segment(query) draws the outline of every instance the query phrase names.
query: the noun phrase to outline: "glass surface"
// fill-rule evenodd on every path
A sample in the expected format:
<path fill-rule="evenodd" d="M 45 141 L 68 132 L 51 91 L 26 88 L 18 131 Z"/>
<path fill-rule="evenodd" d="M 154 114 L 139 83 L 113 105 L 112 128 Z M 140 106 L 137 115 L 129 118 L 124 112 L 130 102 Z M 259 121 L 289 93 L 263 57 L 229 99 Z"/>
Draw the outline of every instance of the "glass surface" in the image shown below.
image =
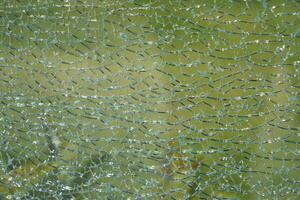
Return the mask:
<path fill-rule="evenodd" d="M 299 79 L 300 5 L 298 1 L 234 0 L 181 1 L 177 0 L 146 1 L 124 0 L 80 0 L 76 1 L 40 0 L 2 0 L 0 4 L 0 138 L 0 199 L 155 199 L 185 199 L 189 200 L 208 199 L 298 199 L 300 194 L 299 179 L 300 130 L 299 123 Z"/>

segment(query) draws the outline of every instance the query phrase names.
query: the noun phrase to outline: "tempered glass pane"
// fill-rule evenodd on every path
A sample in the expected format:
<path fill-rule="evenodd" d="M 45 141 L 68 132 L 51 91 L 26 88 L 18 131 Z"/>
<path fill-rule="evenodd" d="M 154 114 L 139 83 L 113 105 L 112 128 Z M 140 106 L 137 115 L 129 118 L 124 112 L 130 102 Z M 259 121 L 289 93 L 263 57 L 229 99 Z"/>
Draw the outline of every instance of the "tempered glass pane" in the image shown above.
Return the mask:
<path fill-rule="evenodd" d="M 299 45 L 300 39 L 299 2 L 290 0 L 273 1 L 263 0 L 205 0 L 173 0 L 127 0 L 63 0 L 3 0 L 0 4 L 0 163 L 0 199 L 191 199 L 299 199 L 299 129 Z"/>

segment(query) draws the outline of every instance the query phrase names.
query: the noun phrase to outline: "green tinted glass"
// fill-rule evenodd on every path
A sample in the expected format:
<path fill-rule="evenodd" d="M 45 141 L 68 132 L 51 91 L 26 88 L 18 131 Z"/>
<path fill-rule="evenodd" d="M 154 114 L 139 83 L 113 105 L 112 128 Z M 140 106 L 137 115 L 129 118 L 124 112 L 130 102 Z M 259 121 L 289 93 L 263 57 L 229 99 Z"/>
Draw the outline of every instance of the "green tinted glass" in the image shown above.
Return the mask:
<path fill-rule="evenodd" d="M 0 199 L 105 199 L 109 200 L 128 199 L 184 199 L 188 200 L 209 199 L 298 199 L 300 194 L 299 179 L 300 129 L 299 125 L 300 19 L 300 5 L 298 1 L 286 0 L 271 1 L 265 0 L 185 0 L 143 0 L 63 0 L 2 0 L 0 6 Z"/>

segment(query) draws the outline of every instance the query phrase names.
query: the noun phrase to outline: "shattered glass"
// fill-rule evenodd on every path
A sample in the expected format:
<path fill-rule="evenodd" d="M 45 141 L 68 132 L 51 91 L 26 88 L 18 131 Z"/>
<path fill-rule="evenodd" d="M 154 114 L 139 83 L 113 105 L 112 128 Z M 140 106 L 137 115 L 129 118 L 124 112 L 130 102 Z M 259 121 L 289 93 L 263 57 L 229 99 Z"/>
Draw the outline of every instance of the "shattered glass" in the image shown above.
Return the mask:
<path fill-rule="evenodd" d="M 284 0 L 273 1 L 263 0 L 187 0 L 143 0 L 63 0 L 2 0 L 0 4 L 0 156 L 0 199 L 190 199 L 298 199 L 300 194 L 299 145 L 300 129 L 299 125 L 300 19 L 300 1 Z"/>

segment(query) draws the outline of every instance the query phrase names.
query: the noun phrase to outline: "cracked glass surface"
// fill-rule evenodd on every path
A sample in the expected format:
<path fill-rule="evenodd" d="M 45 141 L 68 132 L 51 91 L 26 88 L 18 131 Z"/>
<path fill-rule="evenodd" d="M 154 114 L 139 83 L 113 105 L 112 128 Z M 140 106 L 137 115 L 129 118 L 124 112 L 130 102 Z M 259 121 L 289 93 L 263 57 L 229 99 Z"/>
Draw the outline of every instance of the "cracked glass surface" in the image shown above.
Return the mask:
<path fill-rule="evenodd" d="M 85 0 L 72 1 L 40 0 L 3 0 L 0 4 L 0 156 L 0 199 L 190 199 L 298 199 L 300 194 L 299 180 L 299 138 L 300 134 L 299 119 L 299 44 L 300 40 L 299 1 L 237 0 L 202 1 L 192 0 L 185 1 Z"/>

